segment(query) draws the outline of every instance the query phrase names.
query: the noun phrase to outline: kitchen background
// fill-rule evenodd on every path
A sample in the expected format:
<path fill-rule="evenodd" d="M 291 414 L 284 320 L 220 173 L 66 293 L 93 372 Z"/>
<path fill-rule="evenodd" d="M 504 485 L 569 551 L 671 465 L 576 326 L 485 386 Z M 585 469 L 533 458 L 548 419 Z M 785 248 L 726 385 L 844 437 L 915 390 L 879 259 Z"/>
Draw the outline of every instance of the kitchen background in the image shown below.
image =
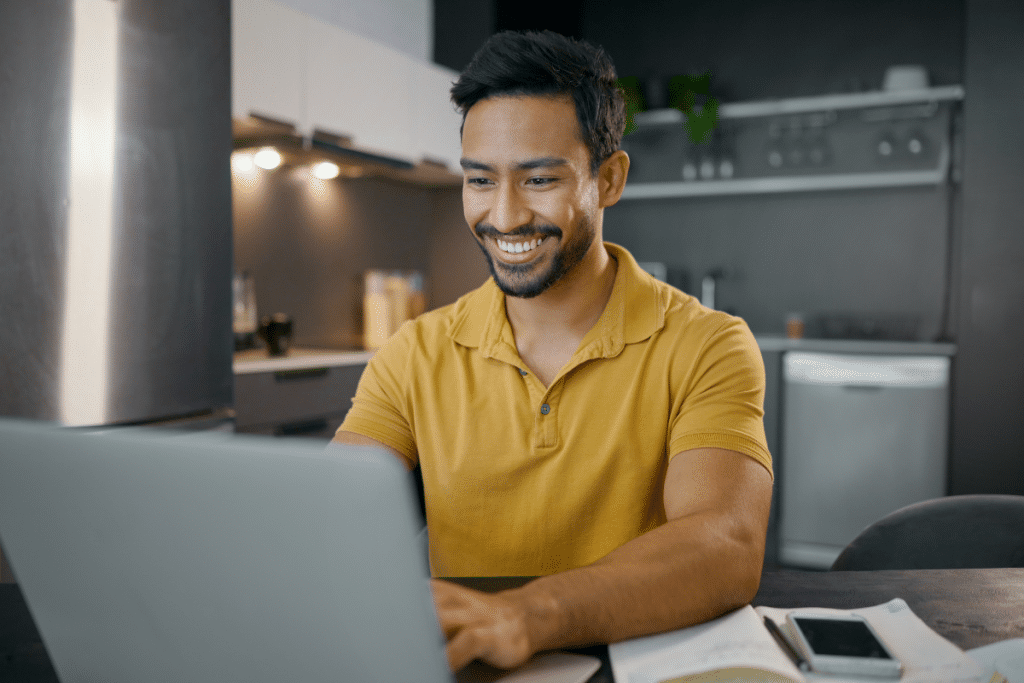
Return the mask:
<path fill-rule="evenodd" d="M 445 100 L 448 84 L 494 30 L 549 28 L 603 45 L 621 74 L 664 85 L 670 75 L 712 72 L 711 93 L 724 103 L 877 91 L 892 64 L 922 64 L 933 86 L 963 86 L 966 96 L 954 105 L 951 184 L 798 193 L 625 199 L 605 213 L 605 238 L 624 244 L 641 260 L 664 262 L 673 280 L 698 296 L 703 275 L 719 270 L 716 305 L 744 317 L 761 339 L 782 334 L 788 313 L 804 313 L 812 336 L 820 314 L 895 315 L 916 320 L 915 341 L 955 343 L 949 416 L 947 493 L 1024 493 L 1024 230 L 1021 226 L 1024 146 L 1024 6 L 1012 0 L 802 0 L 726 0 L 716 3 L 577 1 L 549 3 L 541 14 L 504 0 L 470 2 L 463 0 L 237 0 L 198 4 L 206 19 L 189 22 L 189 13 L 131 0 L 126 33 L 144 58 L 129 62 L 135 88 L 161 94 L 169 83 L 191 94 L 166 107 L 123 107 L 146 124 L 134 132 L 159 155 L 129 155 L 121 176 L 132 179 L 133 163 L 149 169 L 145 188 L 182 191 L 181 201 L 155 191 L 134 208 L 148 231 L 141 256 L 125 248 L 119 279 L 137 309 L 162 308 L 159 276 L 132 285 L 136 265 L 178 277 L 202 250 L 175 247 L 176 261 L 167 260 L 168 235 L 192 243 L 205 234 L 213 247 L 197 261 L 227 265 L 226 246 L 233 235 L 234 270 L 252 275 L 259 315 L 284 312 L 293 320 L 292 347 L 326 350 L 357 349 L 363 336 L 363 275 L 368 268 L 422 272 L 428 308 L 449 303 L 484 280 L 487 270 L 461 215 L 456 117 Z M 40 315 L 34 298 L 11 296 L 37 275 L 21 266 L 27 244 L 50 265 L 64 252 L 62 240 L 32 237 L 35 224 L 59 226 L 65 210 L 38 197 L 35 186 L 61 186 L 67 125 L 63 118 L 67 47 L 42 52 L 14 49 L 18 61 L 0 75 L 0 90 L 25 96 L 0 100 L 0 215 L 14 216 L 15 231 L 0 231 L 0 310 L 9 321 L 0 351 L 7 390 L 0 414 L 23 414 L 19 396 L 54 393 L 39 385 L 57 378 L 21 355 L 58 315 Z M 235 362 L 234 400 L 239 429 L 281 434 L 329 434 L 344 414 L 365 355 L 354 354 L 330 372 L 317 359 L 283 368 Z M 208 307 L 199 289 L 181 299 L 186 318 L 164 318 L 161 329 L 133 326 L 120 341 L 126 350 L 179 336 L 185 343 L 147 361 L 154 377 L 162 367 L 225 365 L 230 337 L 186 316 L 226 307 L 227 272 L 214 275 Z M 236 159 L 268 143 L 281 149 L 285 162 L 271 171 L 231 164 L 231 217 L 226 205 L 227 158 L 200 165 L 193 175 L 184 159 L 200 148 L 228 151 L 227 130 L 230 109 Z M 68 32 L 67 6 L 51 7 L 52 20 L 6 5 L 13 19 L 0 21 L 0 44 L 17 47 L 32 31 Z M 355 159 L 334 179 L 312 179 L 309 164 L 318 158 Z M 212 372 L 218 408 L 230 407 L 223 373 Z M 778 439 L 781 421 L 777 404 L 765 418 L 771 439 Z M 165 228 L 160 202 L 183 209 Z M 164 167 L 178 169 L 177 185 L 158 182 Z M 206 113 L 188 117 L 193 96 L 207 105 Z M 52 109 L 44 125 L 28 125 L 35 112 Z M 779 383 L 779 365 L 769 362 L 769 382 Z M 169 334 L 175 320 L 183 323 L 180 336 Z"/>
<path fill-rule="evenodd" d="M 553 3 L 545 13 L 530 12 L 513 3 L 436 0 L 433 4 L 433 60 L 454 70 L 461 69 L 489 33 L 506 28 L 550 28 L 603 45 L 615 61 L 620 75 L 648 79 L 711 70 L 713 92 L 723 103 L 881 89 L 886 68 L 895 64 L 923 64 L 933 86 L 962 84 L 966 91 L 957 145 L 960 186 L 948 202 L 945 187 L 820 192 L 797 199 L 738 194 L 728 201 L 691 198 L 622 201 L 606 213 L 606 237 L 632 248 L 639 259 L 661 261 L 687 274 L 692 294 L 704 273 L 717 266 L 726 271 L 719 285 L 719 305 L 745 317 L 756 333 L 782 333 L 786 312 L 892 313 L 918 317 L 920 340 L 944 339 L 958 344 L 953 373 L 949 493 L 1024 493 L 1024 306 L 1024 230 L 1021 225 L 1024 145 L 1024 48 L 1016 38 L 1024 28 L 1024 10 L 1018 3 L 983 0 L 829 1 L 729 1 L 714 3 L 646 2 L 640 7 L 612 1 Z M 265 177 L 262 192 L 243 194 L 235 181 L 236 266 L 255 272 L 260 309 L 289 311 L 296 321 L 296 344 L 343 346 L 360 333 L 360 276 L 367 267 L 414 268 L 425 272 L 430 307 L 446 304 L 487 276 L 462 219 L 458 188 L 426 189 L 378 179 L 339 180 L 327 208 L 309 196 L 307 187 L 284 173 Z M 396 12 L 389 17 L 395 50 L 430 43 Z M 297 8 L 326 18 L 330 2 L 290 0 Z"/>

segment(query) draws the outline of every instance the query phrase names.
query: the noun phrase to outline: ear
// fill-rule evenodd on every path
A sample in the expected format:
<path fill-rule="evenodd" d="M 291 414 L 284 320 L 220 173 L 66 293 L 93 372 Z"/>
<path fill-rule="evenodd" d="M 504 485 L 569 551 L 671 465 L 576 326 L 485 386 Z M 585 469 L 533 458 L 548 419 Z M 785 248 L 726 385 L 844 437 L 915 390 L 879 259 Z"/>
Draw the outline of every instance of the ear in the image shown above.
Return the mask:
<path fill-rule="evenodd" d="M 601 209 L 617 203 L 623 191 L 627 178 L 630 161 L 627 153 L 620 149 L 614 153 L 602 163 L 598 171 L 598 178 Z"/>

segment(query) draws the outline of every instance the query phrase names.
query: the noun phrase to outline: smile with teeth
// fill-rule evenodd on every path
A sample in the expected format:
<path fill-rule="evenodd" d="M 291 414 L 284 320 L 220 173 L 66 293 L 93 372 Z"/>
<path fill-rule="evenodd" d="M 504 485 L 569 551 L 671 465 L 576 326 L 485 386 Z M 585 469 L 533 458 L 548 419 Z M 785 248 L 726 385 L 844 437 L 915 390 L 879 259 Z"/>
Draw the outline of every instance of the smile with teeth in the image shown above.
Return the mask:
<path fill-rule="evenodd" d="M 545 237 L 541 237 L 527 242 L 510 242 L 499 239 L 495 239 L 499 249 L 507 253 L 516 254 L 531 251 L 542 243 Z"/>

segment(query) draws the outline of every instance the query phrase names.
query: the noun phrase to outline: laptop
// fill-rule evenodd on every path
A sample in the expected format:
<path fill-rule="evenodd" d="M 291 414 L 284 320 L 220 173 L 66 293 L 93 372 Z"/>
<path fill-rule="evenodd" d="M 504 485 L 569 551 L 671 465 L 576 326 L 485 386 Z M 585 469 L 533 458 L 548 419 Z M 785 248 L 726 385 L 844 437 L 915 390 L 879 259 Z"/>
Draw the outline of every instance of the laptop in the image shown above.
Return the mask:
<path fill-rule="evenodd" d="M 0 419 L 0 539 L 58 675 L 64 683 L 99 681 L 133 683 L 329 681 L 451 683 L 443 641 L 432 603 L 412 483 L 406 470 L 387 453 L 373 449 L 218 433 L 172 433 L 140 428 L 91 432 L 59 428 L 47 423 Z"/>

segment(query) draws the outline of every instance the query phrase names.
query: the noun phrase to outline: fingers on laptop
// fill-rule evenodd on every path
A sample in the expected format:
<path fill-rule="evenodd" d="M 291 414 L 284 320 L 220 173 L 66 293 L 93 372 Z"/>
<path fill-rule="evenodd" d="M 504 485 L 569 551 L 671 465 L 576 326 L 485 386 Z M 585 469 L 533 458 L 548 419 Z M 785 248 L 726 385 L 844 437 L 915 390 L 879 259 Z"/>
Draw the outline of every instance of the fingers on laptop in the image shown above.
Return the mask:
<path fill-rule="evenodd" d="M 447 657 L 452 671 L 458 671 L 476 658 L 495 667 L 512 668 L 523 663 L 533 654 L 527 633 L 525 610 L 512 600 L 500 594 L 484 593 L 443 581 L 433 580 L 432 585 L 434 600 L 439 620 L 447 641 Z"/>

